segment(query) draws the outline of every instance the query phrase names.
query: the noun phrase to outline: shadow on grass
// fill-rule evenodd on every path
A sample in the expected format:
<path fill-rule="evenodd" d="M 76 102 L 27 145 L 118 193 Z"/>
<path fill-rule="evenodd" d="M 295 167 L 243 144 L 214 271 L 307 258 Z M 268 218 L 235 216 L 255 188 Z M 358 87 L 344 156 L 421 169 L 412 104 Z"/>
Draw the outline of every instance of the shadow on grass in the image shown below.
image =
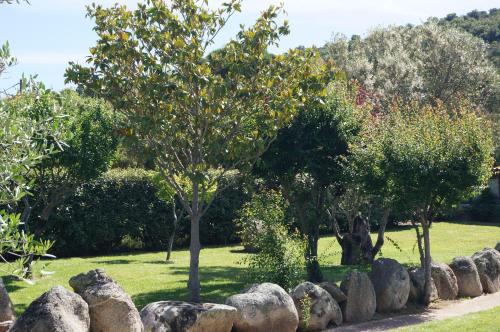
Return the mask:
<path fill-rule="evenodd" d="M 243 277 L 245 273 L 245 267 L 240 267 L 213 266 L 209 267 L 200 267 L 201 293 L 202 302 L 207 302 L 224 303 L 226 298 L 232 295 L 240 292 L 244 289 L 246 284 Z M 140 310 L 149 303 L 158 301 L 175 300 L 187 301 L 189 298 L 189 293 L 187 287 L 187 283 L 189 272 L 189 268 L 185 267 L 169 267 L 168 275 L 182 275 L 186 277 L 179 281 L 185 283 L 186 287 L 168 288 L 151 292 L 135 294 L 132 298 L 136 306 Z"/>
<path fill-rule="evenodd" d="M 97 264 L 102 264 L 117 265 L 121 264 L 122 265 L 126 264 L 135 263 L 136 261 L 137 260 L 123 259 L 113 259 L 111 260 L 93 261 L 90 263 Z"/>

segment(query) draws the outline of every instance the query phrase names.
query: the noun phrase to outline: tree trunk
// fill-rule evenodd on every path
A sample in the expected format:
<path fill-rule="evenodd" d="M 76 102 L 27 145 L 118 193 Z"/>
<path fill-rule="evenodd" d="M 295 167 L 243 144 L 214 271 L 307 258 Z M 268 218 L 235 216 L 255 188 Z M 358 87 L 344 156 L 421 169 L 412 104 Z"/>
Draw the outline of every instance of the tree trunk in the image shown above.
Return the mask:
<path fill-rule="evenodd" d="M 175 196 L 172 200 L 173 218 L 174 218 L 173 229 L 171 234 L 169 238 L 167 252 L 166 262 L 170 262 L 171 254 L 175 237 L 176 229 L 177 231 L 178 218 L 177 209 L 176 211 Z"/>
<path fill-rule="evenodd" d="M 422 219 L 422 223 L 424 243 L 425 251 L 424 264 L 425 282 L 423 298 L 423 302 L 426 306 L 430 303 L 431 289 L 432 278 L 431 277 L 431 263 L 430 246 L 430 242 L 429 225 L 427 220 Z"/>
<path fill-rule="evenodd" d="M 201 210 L 199 204 L 199 184 L 193 180 L 193 186 L 191 214 L 191 225 L 190 248 L 190 264 L 188 286 L 190 293 L 190 300 L 193 302 L 200 303 L 200 294 L 199 265 L 199 259 L 201 248 L 199 231 L 200 227 Z"/>
<path fill-rule="evenodd" d="M 320 267 L 318 260 L 318 248 L 319 230 L 319 226 L 315 221 L 314 224 L 310 224 L 309 228 L 308 241 L 307 246 L 306 265 L 308 276 L 308 280 L 311 282 L 317 283 L 322 281 L 322 275 Z"/>
<path fill-rule="evenodd" d="M 379 227 L 376 244 L 375 245 L 372 250 L 372 260 L 374 260 L 376 256 L 379 252 L 384 243 L 385 231 L 387 225 L 390 212 L 390 208 L 385 208 L 384 211 L 382 219 L 380 224 Z"/>
<path fill-rule="evenodd" d="M 368 221 L 365 219 L 359 217 L 355 219 L 353 226 L 353 234 L 348 233 L 342 236 L 340 246 L 341 244 L 342 250 L 341 265 L 357 265 L 363 263 L 369 263 L 373 261 L 373 244 L 370 235 L 370 229 Z"/>

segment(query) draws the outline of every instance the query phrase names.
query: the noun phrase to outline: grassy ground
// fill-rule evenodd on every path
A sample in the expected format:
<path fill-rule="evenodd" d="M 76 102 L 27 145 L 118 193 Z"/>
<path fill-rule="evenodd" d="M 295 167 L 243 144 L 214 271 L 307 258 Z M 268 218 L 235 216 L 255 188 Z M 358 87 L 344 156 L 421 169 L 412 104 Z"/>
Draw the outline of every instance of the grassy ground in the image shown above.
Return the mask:
<path fill-rule="evenodd" d="M 183 300 L 188 298 L 186 289 L 189 261 L 189 253 L 186 249 L 173 252 L 174 263 L 168 264 L 164 263 L 165 254 L 161 252 L 153 253 L 140 253 L 84 258 L 57 259 L 50 264 L 48 269 L 55 272 L 36 281 L 35 285 L 30 285 L 8 278 L 4 279 L 17 311 L 22 312 L 31 301 L 53 286 L 62 285 L 69 288 L 68 281 L 71 276 L 97 268 L 102 268 L 130 294 L 139 309 L 151 302 L 161 300 Z M 242 278 L 245 273 L 244 266 L 238 263 L 246 256 L 238 245 L 229 247 L 207 248 L 202 251 L 201 260 L 202 300 L 221 302 L 229 295 L 239 292 L 246 286 Z M 450 223 L 441 222 L 433 225 L 431 232 L 431 245 L 434 261 L 449 262 L 454 256 L 469 255 L 488 246 L 494 246 L 500 238 L 500 225 L 489 225 Z M 386 242 L 382 250 L 383 256 L 394 258 L 406 265 L 419 265 L 414 229 L 402 228 L 397 230 L 388 231 L 386 235 L 391 240 Z M 349 268 L 338 266 L 340 259 L 340 248 L 333 237 L 325 237 L 320 240 L 319 253 L 326 280 L 340 281 Z"/>
<path fill-rule="evenodd" d="M 425 332 L 429 331 L 434 332 L 464 331 L 485 332 L 500 332 L 500 307 L 498 307 L 493 309 L 481 312 L 465 315 L 461 317 L 454 318 L 441 321 L 436 321 L 398 329 L 392 330 L 396 332 Z"/>

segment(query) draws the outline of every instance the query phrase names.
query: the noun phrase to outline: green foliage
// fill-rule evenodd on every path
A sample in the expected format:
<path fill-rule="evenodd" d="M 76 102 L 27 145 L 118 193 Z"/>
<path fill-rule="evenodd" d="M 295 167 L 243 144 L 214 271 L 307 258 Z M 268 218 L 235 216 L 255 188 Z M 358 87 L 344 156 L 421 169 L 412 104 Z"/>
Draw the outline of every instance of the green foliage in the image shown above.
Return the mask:
<path fill-rule="evenodd" d="M 290 290 L 294 287 L 303 279 L 305 268 L 305 260 L 304 255 L 306 242 L 297 232 L 290 234 L 288 229 L 284 223 L 285 203 L 279 192 L 271 191 L 254 195 L 251 201 L 245 205 L 240 214 L 240 223 L 248 222 L 253 223 L 257 217 L 261 222 L 260 228 L 249 240 L 251 245 L 255 247 L 257 253 L 253 254 L 243 261 L 248 265 L 248 274 L 246 278 L 250 282 L 270 282 L 278 284 L 286 290 Z"/>
<path fill-rule="evenodd" d="M 477 195 L 486 184 L 490 176 L 493 163 L 493 146 L 489 124 L 483 118 L 478 117 L 467 104 L 452 112 L 440 106 L 434 108 L 428 107 L 421 109 L 414 104 L 405 110 L 393 110 L 384 126 L 379 146 L 383 158 L 380 159 L 379 169 L 390 181 L 394 195 L 397 199 L 399 207 L 431 219 L 441 209 L 446 209 Z"/>
<path fill-rule="evenodd" d="M 500 9 L 494 8 L 487 12 L 474 10 L 462 16 L 458 16 L 455 14 L 449 14 L 444 18 L 440 19 L 439 23 L 443 25 L 448 25 L 462 29 L 472 34 L 473 35 L 482 39 L 489 44 L 488 52 L 490 58 L 495 64 L 497 71 L 500 67 Z"/>
<path fill-rule="evenodd" d="M 166 250 L 168 239 L 173 227 L 172 203 L 161 194 L 155 182 L 156 172 L 137 169 L 112 169 L 97 179 L 83 184 L 63 203 L 54 211 L 43 233 L 43 237 L 54 240 L 53 252 L 58 256 L 78 256 L 97 255 L 136 249 L 147 250 Z M 225 191 L 226 195 L 218 197 L 200 225 L 203 245 L 219 245 L 237 242 L 236 227 L 233 221 L 236 217 L 236 213 L 247 196 L 242 182 L 228 178 L 229 187 Z M 186 247 L 189 243 L 189 222 L 180 218 L 174 247 Z"/>
<path fill-rule="evenodd" d="M 47 118 L 34 116 L 11 108 L 11 103 L 15 103 L 17 98 L 24 98 L 19 96 L 14 99 L 6 100 L 0 100 L 0 145 L 0 205 L 4 210 L 0 211 L 0 259 L 7 263 L 1 266 L 6 273 L 15 275 L 22 278 L 31 277 L 34 263 L 42 256 L 47 256 L 47 252 L 51 245 L 50 241 L 37 240 L 27 232 L 27 226 L 18 214 L 12 213 L 16 206 L 22 200 L 26 200 L 35 183 L 28 175 L 45 160 L 55 153 L 62 144 L 60 140 L 61 126 L 61 118 L 57 116 Z M 6 262 L 8 258 L 16 258 L 11 262 Z"/>
<path fill-rule="evenodd" d="M 266 232 L 268 228 L 271 228 L 275 225 L 283 224 L 285 220 L 285 212 L 287 205 L 279 192 L 272 191 L 264 191 L 254 194 L 249 202 L 245 203 L 239 213 L 239 217 L 236 221 L 238 229 L 238 235 L 241 239 L 242 244 L 248 251 L 257 251 L 259 238 L 262 237 L 262 233 Z"/>
<path fill-rule="evenodd" d="M 327 45 L 329 55 L 338 66 L 347 73 L 348 78 L 359 82 L 369 98 L 385 110 L 389 110 L 393 100 L 398 99 L 408 102 L 416 99 L 433 104 L 437 99 L 449 105 L 454 105 L 465 97 L 477 106 L 492 112 L 498 111 L 498 92 L 500 88 L 497 71 L 487 56 L 487 45 L 480 39 L 462 30 L 437 24 L 433 19 L 424 24 L 416 26 L 394 26 L 374 29 L 365 38 L 353 37 L 350 41 L 341 36 Z"/>
<path fill-rule="evenodd" d="M 10 53 L 9 43 L 5 42 L 0 48 L 0 75 L 9 67 L 15 64 L 16 62 L 16 58 L 12 57 Z"/>
<path fill-rule="evenodd" d="M 470 208 L 466 209 L 472 219 L 482 222 L 498 222 L 500 219 L 500 205 L 497 198 L 492 194 L 488 188 L 487 188 L 477 197 L 473 199 Z"/>

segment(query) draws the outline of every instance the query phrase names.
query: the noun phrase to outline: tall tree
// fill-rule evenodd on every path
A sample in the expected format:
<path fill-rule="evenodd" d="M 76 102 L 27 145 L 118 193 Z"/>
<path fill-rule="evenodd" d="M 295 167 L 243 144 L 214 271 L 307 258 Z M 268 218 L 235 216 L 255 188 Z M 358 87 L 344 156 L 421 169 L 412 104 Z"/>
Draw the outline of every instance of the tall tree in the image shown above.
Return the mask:
<path fill-rule="evenodd" d="M 475 196 L 483 189 L 491 175 L 493 160 L 493 146 L 489 124 L 484 118 L 477 116 L 469 105 L 463 104 L 451 111 L 439 103 L 436 107 L 421 107 L 414 103 L 406 107 L 393 110 L 386 120 L 378 146 L 378 152 L 381 156 L 379 165 L 381 173 L 389 179 L 398 206 L 406 211 L 412 211 L 422 263 L 425 272 L 425 304 L 429 303 L 431 275 L 431 261 L 430 224 L 437 213 Z"/>
<path fill-rule="evenodd" d="M 240 0 L 231 0 L 215 10 L 209 9 L 207 1 L 175 0 L 168 2 L 157 0 L 147 0 L 133 11 L 119 5 L 109 8 L 94 5 L 88 8 L 88 15 L 96 21 L 94 29 L 98 36 L 97 44 L 90 49 L 89 68 L 72 63 L 66 72 L 68 82 L 75 82 L 85 93 L 101 96 L 112 103 L 116 111 L 123 114 L 131 131 L 154 153 L 160 173 L 175 190 L 183 207 L 189 215 L 191 224 L 189 286 L 191 300 L 200 301 L 199 258 L 201 248 L 199 231 L 201 219 L 217 195 L 225 187 L 219 185 L 224 174 L 233 169 L 248 170 L 259 156 L 265 151 L 281 125 L 293 116 L 296 102 L 294 97 L 302 70 L 303 56 L 293 51 L 286 55 L 266 56 L 268 46 L 277 44 L 281 36 L 289 33 L 287 22 L 280 26 L 276 21 L 282 9 L 274 6 L 264 11 L 253 26 L 242 29 L 223 49 L 207 57 L 207 51 L 232 15 L 240 9 Z M 188 178 L 192 186 L 190 196 L 178 182 L 179 178 Z M 210 200 L 206 199 L 210 189 L 216 187 L 216 192 Z"/>

